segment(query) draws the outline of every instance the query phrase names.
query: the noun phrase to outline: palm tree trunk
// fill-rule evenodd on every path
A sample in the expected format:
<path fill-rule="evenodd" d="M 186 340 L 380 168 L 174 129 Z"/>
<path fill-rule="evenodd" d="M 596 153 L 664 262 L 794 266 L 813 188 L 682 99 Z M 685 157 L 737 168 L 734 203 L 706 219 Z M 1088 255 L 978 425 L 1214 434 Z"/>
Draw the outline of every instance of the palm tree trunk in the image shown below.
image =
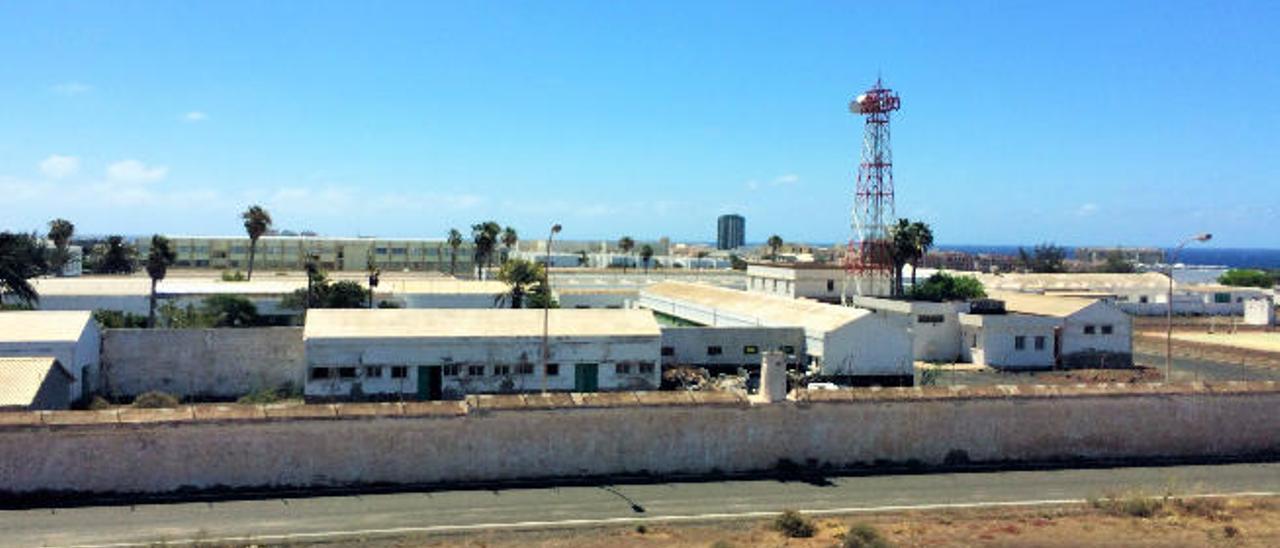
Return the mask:
<path fill-rule="evenodd" d="M 256 239 L 251 239 L 250 254 L 247 272 L 246 281 L 251 281 L 253 273 L 254 266 L 256 254 Z"/>
<path fill-rule="evenodd" d="M 911 271 L 911 278 L 913 289 L 916 285 L 917 278 L 916 277 L 916 267 L 917 269 L 916 263 L 913 262 L 911 266 L 912 270 Z"/>
<path fill-rule="evenodd" d="M 151 283 L 151 287 L 149 301 L 149 306 L 148 327 L 153 329 L 155 328 L 156 304 L 157 299 L 156 297 L 157 279 L 152 278 Z"/>

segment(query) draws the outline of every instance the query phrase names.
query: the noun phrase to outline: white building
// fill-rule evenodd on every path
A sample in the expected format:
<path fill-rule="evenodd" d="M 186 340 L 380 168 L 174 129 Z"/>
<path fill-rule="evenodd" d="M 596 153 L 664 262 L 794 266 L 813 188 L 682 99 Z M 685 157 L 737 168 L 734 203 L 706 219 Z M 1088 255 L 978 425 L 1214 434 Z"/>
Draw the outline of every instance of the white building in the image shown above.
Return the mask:
<path fill-rule="evenodd" d="M 71 404 L 71 388 L 74 378 L 55 357 L 0 357 L 0 411 L 66 410 Z"/>
<path fill-rule="evenodd" d="M 793 298 L 807 298 L 830 303 L 842 303 L 842 291 L 847 296 L 853 296 L 853 287 L 846 288 L 844 282 L 845 272 L 842 266 L 822 263 L 750 263 L 747 267 L 747 291 Z"/>
<path fill-rule="evenodd" d="M 913 355 L 915 360 L 931 362 L 951 362 L 960 360 L 964 353 L 959 316 L 960 311 L 968 312 L 968 303 L 961 302 L 945 303 L 922 301 L 910 301 L 863 297 L 853 297 L 851 303 L 856 307 L 899 316 L 909 328 L 913 342 Z"/>
<path fill-rule="evenodd" d="M 543 310 L 420 310 L 313 310 L 308 314 L 304 331 L 307 365 L 306 395 L 311 398 L 352 398 L 431 399 L 454 398 L 470 393 L 526 392 L 542 390 L 588 392 L 603 390 L 630 390 L 655 389 L 660 385 L 660 356 L 661 334 L 651 312 L 639 310 L 549 310 L 549 356 L 545 370 L 540 367 L 544 322 Z"/>
<path fill-rule="evenodd" d="M 856 382 L 911 385 L 914 377 L 911 336 L 902 319 L 861 309 L 827 304 L 805 299 L 797 299 L 681 282 L 664 282 L 648 287 L 641 292 L 639 306 L 698 325 L 714 327 L 729 326 L 801 327 L 805 334 L 805 348 L 811 365 L 816 367 L 822 375 L 848 378 Z"/>
<path fill-rule="evenodd" d="M 1247 325 L 1255 325 L 1270 326 L 1275 324 L 1275 303 L 1273 299 L 1269 298 L 1256 298 L 1248 300 L 1244 303 L 1244 319 L 1243 323 Z"/>
<path fill-rule="evenodd" d="M 101 342 L 99 330 L 90 313 L 81 311 L 0 311 L 0 357 L 46 357 L 56 359 L 72 377 L 69 399 L 75 401 L 86 397 L 97 388 L 100 377 L 99 359 Z"/>
<path fill-rule="evenodd" d="M 961 361 L 998 368 L 1023 369 L 1040 369 L 1053 367 L 1056 362 L 1057 333 L 1062 322 L 1061 318 L 1019 314 L 966 314 L 959 314 L 958 320 L 961 325 Z"/>
<path fill-rule="evenodd" d="M 1112 367 L 1132 365 L 1132 318 L 1106 299 L 1079 298 L 1004 292 L 990 292 L 991 298 L 1003 301 L 1005 309 L 1010 314 L 1055 318 L 1057 323 L 1053 348 L 1056 365 L 1071 367 Z"/>
<path fill-rule="evenodd" d="M 687 327 L 663 326 L 661 354 L 663 367 L 681 365 L 703 367 L 717 373 L 732 373 L 741 368 L 753 370 L 760 368 L 762 353 L 770 351 L 782 352 L 787 366 L 798 367 L 807 363 L 804 329 L 798 327 Z"/>

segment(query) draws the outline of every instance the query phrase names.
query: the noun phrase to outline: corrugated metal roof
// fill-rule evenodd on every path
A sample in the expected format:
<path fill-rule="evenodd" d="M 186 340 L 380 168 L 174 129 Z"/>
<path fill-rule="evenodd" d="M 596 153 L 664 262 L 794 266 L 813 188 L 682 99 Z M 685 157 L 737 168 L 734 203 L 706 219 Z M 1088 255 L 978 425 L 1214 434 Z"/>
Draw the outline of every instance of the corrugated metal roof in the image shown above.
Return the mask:
<path fill-rule="evenodd" d="M 1167 288 L 1168 278 L 1163 274 L 1152 272 L 1128 274 L 1086 273 L 1011 273 L 1003 274 L 963 273 L 976 277 L 989 290 L 1020 291 L 1103 291 L 1108 292 L 1126 290 L 1149 290 Z"/>
<path fill-rule="evenodd" d="M 539 309 L 330 309 L 310 311 L 307 315 L 303 338 L 452 338 L 475 337 L 541 337 L 543 330 L 543 311 Z M 552 337 L 660 336 L 660 329 L 651 312 L 645 310 L 595 309 L 555 309 L 549 311 L 548 332 Z"/>
<path fill-rule="evenodd" d="M 0 342 L 74 342 L 79 340 L 85 329 L 92 320 L 91 313 L 87 311 L 2 311 L 0 315 Z"/>
<path fill-rule="evenodd" d="M 33 403 L 42 386 L 49 374 L 62 374 L 71 380 L 71 375 L 65 371 L 54 357 L 0 357 L 0 407 L 27 407 Z"/>
<path fill-rule="evenodd" d="M 871 314 L 871 311 L 823 303 L 806 299 L 797 299 L 686 282 L 662 282 L 644 289 L 642 294 L 689 303 L 700 306 L 728 312 L 738 316 L 757 319 L 762 325 L 777 326 L 796 326 L 823 332 L 832 331 Z"/>

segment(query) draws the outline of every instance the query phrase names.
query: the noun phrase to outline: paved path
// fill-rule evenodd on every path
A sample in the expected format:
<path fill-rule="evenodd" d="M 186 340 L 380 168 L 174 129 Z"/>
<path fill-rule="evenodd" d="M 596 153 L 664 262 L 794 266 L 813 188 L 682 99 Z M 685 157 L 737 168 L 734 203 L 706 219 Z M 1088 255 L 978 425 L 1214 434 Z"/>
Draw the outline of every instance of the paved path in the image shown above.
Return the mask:
<path fill-rule="evenodd" d="M 829 513 L 850 513 L 900 509 L 1078 502 L 1085 498 L 1133 488 L 1160 495 L 1170 490 L 1180 494 L 1280 493 L 1280 463 L 1227 465 L 847 477 L 812 483 L 765 480 L 497 490 L 470 490 L 362 495 L 0 511 L 0 546 L 135 546 L 158 542 L 233 541 L 297 542 L 501 528 L 541 528 L 655 521 L 707 520 L 765 516 L 784 509 Z"/>

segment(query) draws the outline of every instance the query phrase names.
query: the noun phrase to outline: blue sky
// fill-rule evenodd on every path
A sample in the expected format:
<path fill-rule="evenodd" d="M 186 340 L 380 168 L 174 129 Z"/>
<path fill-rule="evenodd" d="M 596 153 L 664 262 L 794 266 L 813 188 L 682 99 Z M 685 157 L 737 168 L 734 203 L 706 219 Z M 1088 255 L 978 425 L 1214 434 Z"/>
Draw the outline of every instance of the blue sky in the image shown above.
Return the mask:
<path fill-rule="evenodd" d="M 735 211 L 746 215 L 748 239 L 846 241 L 862 125 L 845 104 L 881 75 L 904 99 L 893 126 L 898 215 L 929 221 L 942 244 L 1170 244 L 1189 232 L 1212 231 L 1221 247 L 1278 247 L 1280 193 L 1280 3 L 1272 2 L 582 2 L 5 2 L 0 13 L 0 228 L 32 230 L 61 215 L 89 233 L 240 233 L 237 212 L 253 202 L 272 210 L 278 226 L 337 235 L 437 236 L 491 217 L 533 235 L 560 221 L 568 239 L 670 236 L 678 240 L 712 240 L 716 214 Z"/>

